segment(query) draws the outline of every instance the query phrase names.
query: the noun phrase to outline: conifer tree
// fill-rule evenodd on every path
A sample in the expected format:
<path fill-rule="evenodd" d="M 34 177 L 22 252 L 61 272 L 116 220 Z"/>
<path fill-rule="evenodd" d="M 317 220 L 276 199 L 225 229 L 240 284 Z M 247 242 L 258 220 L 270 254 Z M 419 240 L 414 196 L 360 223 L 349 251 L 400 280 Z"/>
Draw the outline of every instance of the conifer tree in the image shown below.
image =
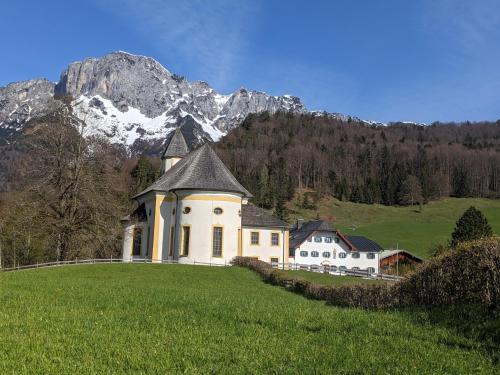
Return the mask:
<path fill-rule="evenodd" d="M 492 235 L 492 230 L 485 216 L 478 210 L 472 206 L 465 211 L 461 218 L 457 221 L 455 229 L 452 235 L 451 246 L 455 248 L 459 243 L 479 239 L 484 237 L 488 237 Z"/>

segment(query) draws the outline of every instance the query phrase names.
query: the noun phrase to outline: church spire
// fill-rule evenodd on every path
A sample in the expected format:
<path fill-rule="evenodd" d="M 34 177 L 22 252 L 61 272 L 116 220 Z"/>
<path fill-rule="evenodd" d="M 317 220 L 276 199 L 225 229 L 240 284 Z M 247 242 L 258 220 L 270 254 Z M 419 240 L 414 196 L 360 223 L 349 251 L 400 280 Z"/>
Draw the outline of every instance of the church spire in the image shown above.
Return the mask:
<path fill-rule="evenodd" d="M 186 141 L 180 129 L 181 128 L 176 128 L 165 149 L 161 156 L 162 162 L 162 174 L 167 171 L 187 154 L 189 153 L 189 149 L 187 145 Z"/>

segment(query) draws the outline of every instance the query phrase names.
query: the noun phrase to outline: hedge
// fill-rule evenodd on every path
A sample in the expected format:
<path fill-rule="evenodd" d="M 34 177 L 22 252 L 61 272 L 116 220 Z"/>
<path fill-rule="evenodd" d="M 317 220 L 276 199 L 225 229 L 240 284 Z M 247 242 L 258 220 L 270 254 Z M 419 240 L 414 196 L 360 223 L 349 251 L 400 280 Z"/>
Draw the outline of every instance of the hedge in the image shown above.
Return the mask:
<path fill-rule="evenodd" d="M 437 258 L 427 261 L 404 280 L 394 283 L 372 284 L 358 284 L 335 286 L 326 286 L 308 281 L 273 268 L 268 263 L 250 258 L 242 257 L 235 257 L 232 262 L 236 266 L 246 267 L 259 273 L 264 280 L 310 298 L 326 301 L 330 304 L 338 306 L 378 309 L 413 306 L 443 306 L 461 304 L 481 304 L 498 311 L 500 304 L 500 238 L 494 237 L 461 245 L 457 250 Z"/>

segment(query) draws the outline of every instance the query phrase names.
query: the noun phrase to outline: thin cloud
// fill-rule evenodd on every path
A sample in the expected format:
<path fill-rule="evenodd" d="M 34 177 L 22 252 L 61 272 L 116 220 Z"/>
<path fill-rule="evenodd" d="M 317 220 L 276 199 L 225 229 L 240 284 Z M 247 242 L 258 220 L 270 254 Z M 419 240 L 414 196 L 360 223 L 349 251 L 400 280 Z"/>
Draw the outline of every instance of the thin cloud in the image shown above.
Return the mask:
<path fill-rule="evenodd" d="M 133 26 L 148 37 L 165 56 L 171 59 L 182 59 L 190 66 L 192 71 L 215 86 L 225 89 L 238 70 L 241 59 L 244 54 L 246 44 L 258 11 L 258 3 L 245 0 L 236 2 L 229 0 L 213 0 L 209 1 L 195 0 L 186 1 L 154 0 L 113 0 L 98 4 L 108 12 L 131 20 Z"/>

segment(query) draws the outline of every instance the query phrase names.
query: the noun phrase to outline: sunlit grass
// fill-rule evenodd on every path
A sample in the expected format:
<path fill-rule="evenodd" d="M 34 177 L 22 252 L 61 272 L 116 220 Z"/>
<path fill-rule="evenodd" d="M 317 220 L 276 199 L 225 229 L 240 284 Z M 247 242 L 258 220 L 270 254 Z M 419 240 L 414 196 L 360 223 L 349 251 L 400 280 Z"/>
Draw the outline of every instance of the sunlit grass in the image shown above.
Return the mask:
<path fill-rule="evenodd" d="M 321 218 L 331 221 L 337 228 L 348 234 L 364 235 L 374 240 L 385 248 L 403 248 L 423 257 L 431 255 L 429 250 L 435 244 L 447 242 L 450 238 L 456 222 L 467 208 L 474 206 L 484 213 L 496 234 L 500 234 L 500 200 L 495 200 L 475 198 L 449 198 L 438 201 L 433 201 L 423 206 L 421 213 L 418 206 L 401 207 L 378 205 L 371 205 L 340 201 L 333 198 L 328 198 L 320 201 L 317 206 L 317 210 L 303 210 L 292 207 L 292 218 L 301 217 L 308 219 L 315 219 L 318 213 Z"/>

